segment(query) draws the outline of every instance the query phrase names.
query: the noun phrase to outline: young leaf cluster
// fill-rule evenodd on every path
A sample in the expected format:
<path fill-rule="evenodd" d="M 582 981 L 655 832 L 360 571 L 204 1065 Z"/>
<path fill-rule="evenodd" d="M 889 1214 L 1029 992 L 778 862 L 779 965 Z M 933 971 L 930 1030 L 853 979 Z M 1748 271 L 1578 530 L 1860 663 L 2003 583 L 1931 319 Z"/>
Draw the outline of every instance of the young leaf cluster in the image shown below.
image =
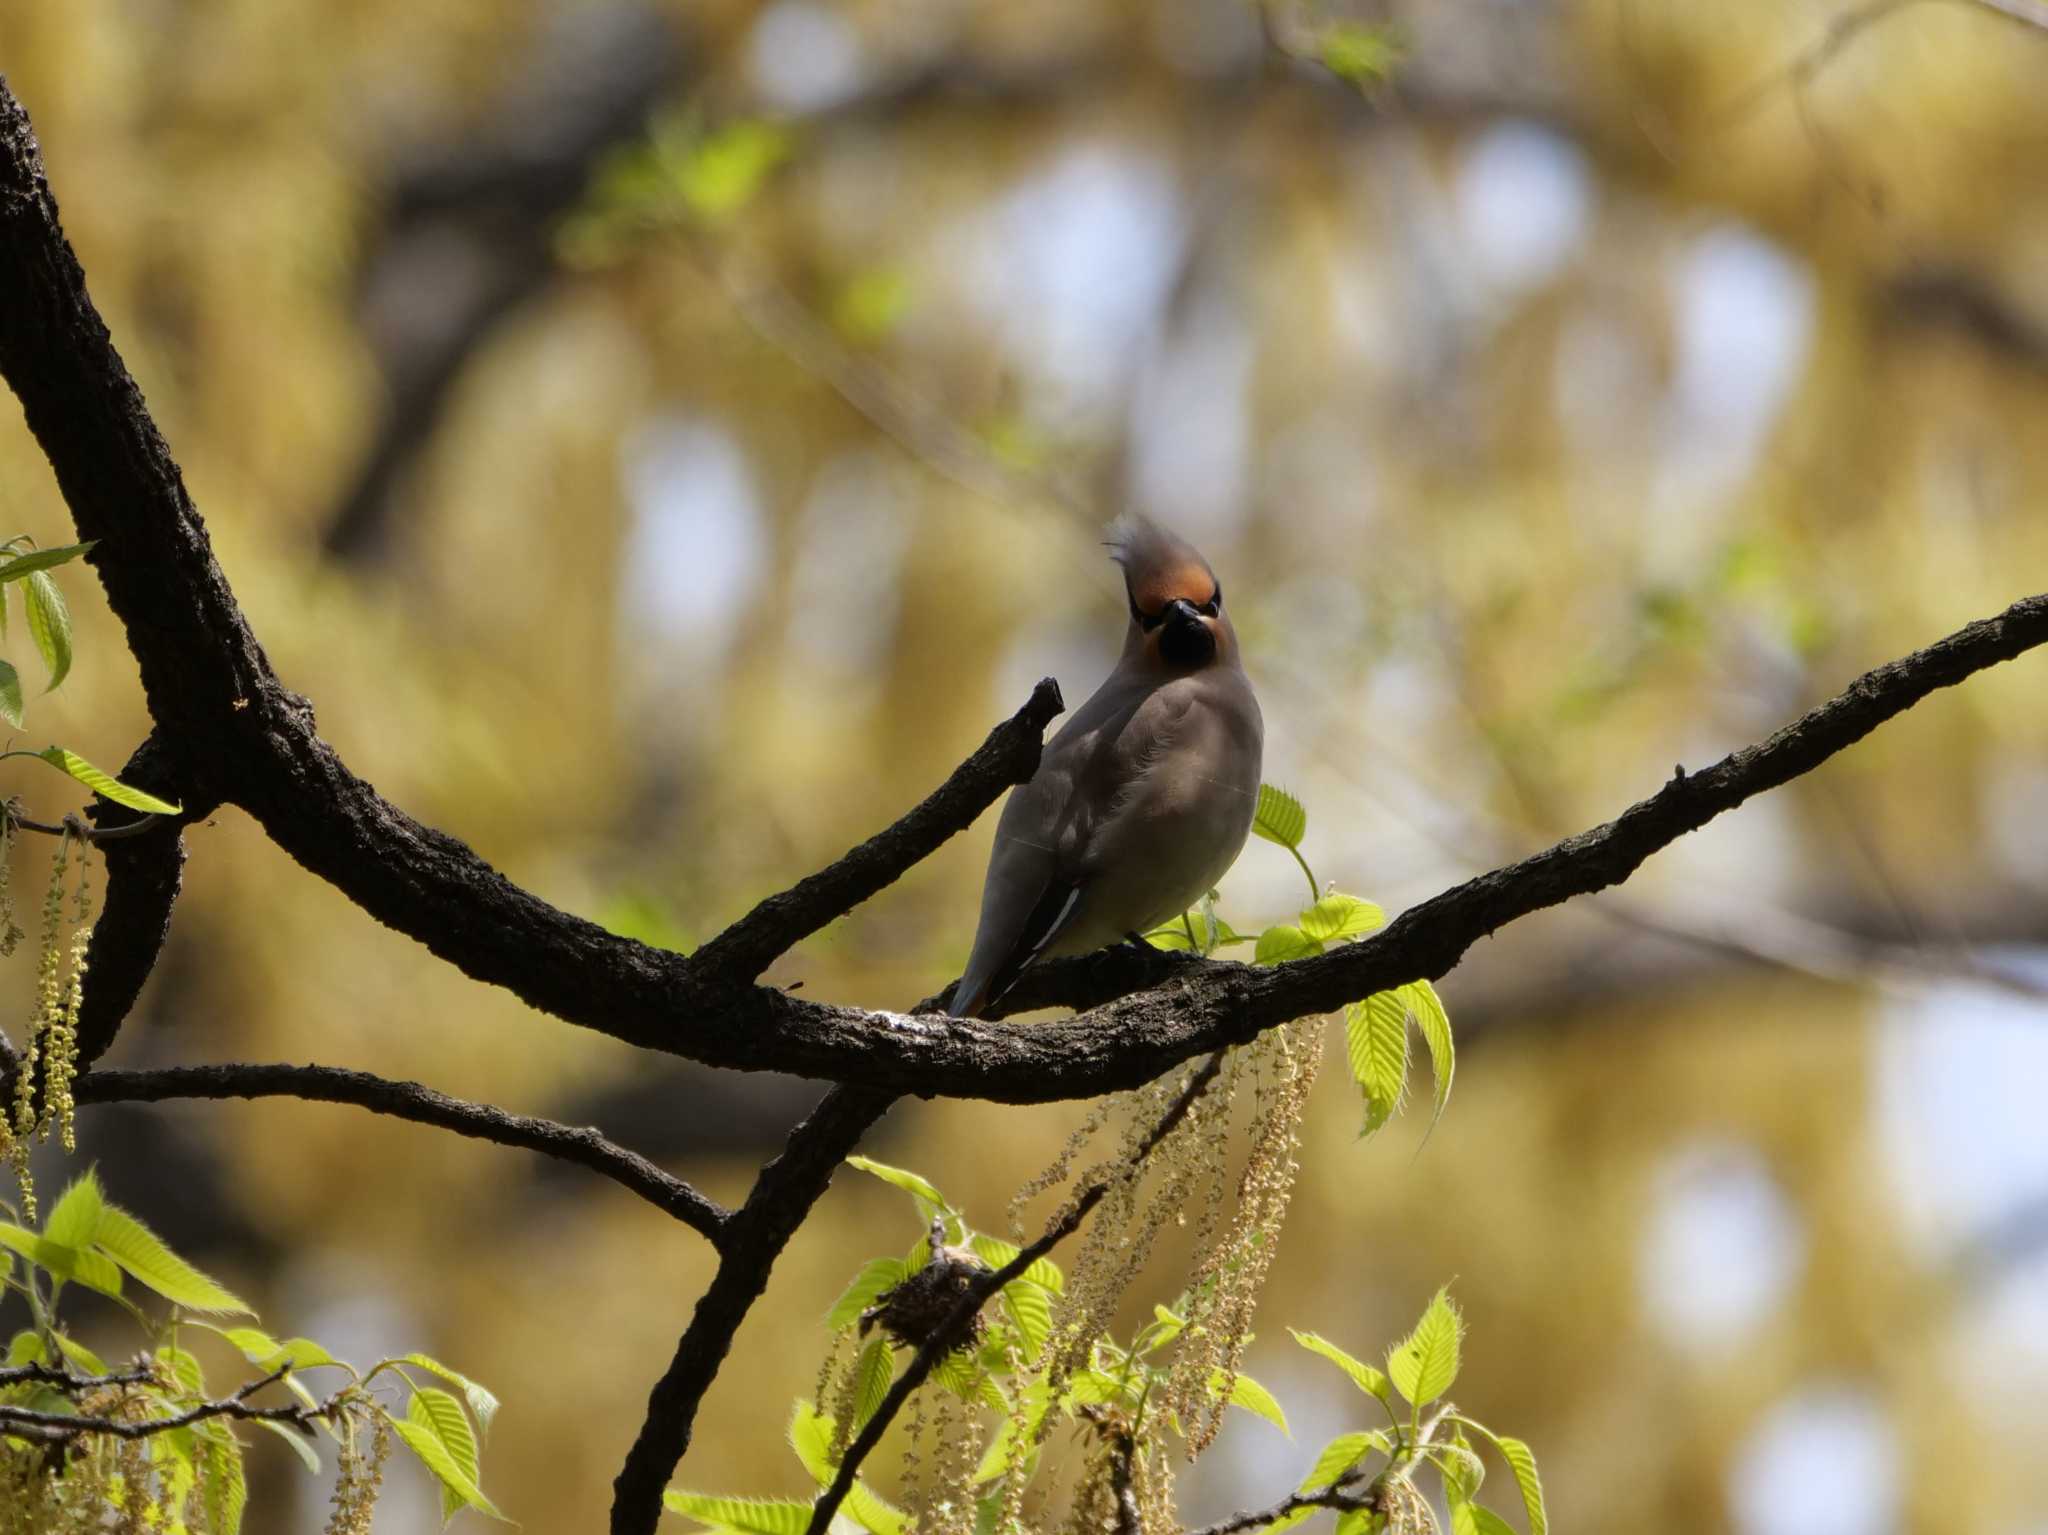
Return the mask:
<path fill-rule="evenodd" d="M 1268 925 L 1253 938 L 1234 929 L 1216 913 L 1216 893 L 1212 890 L 1198 909 L 1143 936 L 1156 947 L 1210 954 L 1233 945 L 1253 943 L 1253 963 L 1275 965 L 1324 953 L 1332 944 L 1349 943 L 1380 929 L 1386 921 L 1384 910 L 1373 902 L 1320 885 L 1300 849 L 1307 831 L 1307 814 L 1298 797 L 1266 783 L 1260 789 L 1252 830 L 1258 837 L 1288 850 L 1303 872 L 1312 897 L 1293 922 Z M 1419 979 L 1345 1007 L 1346 1057 L 1365 1112 L 1360 1136 L 1369 1136 L 1389 1122 L 1405 1101 L 1411 1061 L 1411 1027 L 1420 1032 L 1429 1055 L 1434 1085 L 1432 1127 L 1447 1105 L 1455 1069 L 1455 1047 L 1448 1013 L 1430 981 Z"/>
<path fill-rule="evenodd" d="M 501 1517 L 479 1485 L 480 1442 L 499 1403 L 484 1387 L 422 1353 L 405 1354 L 359 1371 L 308 1337 L 278 1338 L 256 1326 L 247 1303 L 174 1252 L 139 1219 L 108 1199 L 90 1170 L 69 1185 L 38 1229 L 0 1220 L 0 1286 L 24 1300 L 32 1323 L 9 1339 L 0 1373 L 0 1535 L 68 1535 L 109 1526 L 238 1535 L 247 1499 L 239 1424 L 275 1434 L 319 1475 L 318 1436 L 332 1440 L 341 1468 L 330 1532 L 347 1535 L 368 1529 L 385 1446 L 394 1438 L 413 1452 L 439 1483 L 444 1520 L 465 1507 Z M 116 1368 L 72 1336 L 59 1311 L 64 1295 L 74 1285 L 110 1298 L 136 1322 L 144 1345 L 128 1365 Z M 202 1331 L 222 1338 L 257 1375 L 218 1395 L 192 1345 Z M 167 1317 L 151 1317 L 130 1284 L 171 1304 Z"/>

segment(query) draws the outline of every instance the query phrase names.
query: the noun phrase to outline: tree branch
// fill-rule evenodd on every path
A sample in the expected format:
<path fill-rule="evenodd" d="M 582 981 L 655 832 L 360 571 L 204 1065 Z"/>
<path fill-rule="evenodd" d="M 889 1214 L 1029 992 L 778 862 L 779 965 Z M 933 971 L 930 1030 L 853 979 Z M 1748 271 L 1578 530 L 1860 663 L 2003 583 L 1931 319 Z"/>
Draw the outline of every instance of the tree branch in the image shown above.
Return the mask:
<path fill-rule="evenodd" d="M 972 823 L 1003 789 L 1028 780 L 1037 768 L 1044 729 L 1065 707 L 1055 679 L 1042 678 L 1022 709 L 992 732 L 984 742 L 939 788 L 892 826 L 859 845 L 831 865 L 788 890 L 768 898 L 699 949 L 693 959 L 693 969 L 731 983 L 749 982 L 788 948 L 880 891 Z"/>
<path fill-rule="evenodd" d="M 147 1071 L 99 1070 L 83 1075 L 74 1083 L 74 1097 L 79 1104 L 285 1096 L 314 1101 L 353 1104 L 379 1113 L 451 1130 L 466 1136 L 530 1150 L 593 1170 L 621 1185 L 721 1246 L 730 1212 L 637 1153 L 614 1144 L 593 1127 L 574 1127 L 448 1096 L 416 1082 L 386 1079 L 364 1072 L 329 1066 L 234 1063 Z"/>
<path fill-rule="evenodd" d="M 681 1337 L 669 1367 L 650 1393 L 647 1416 L 614 1482 L 611 1535 L 649 1535 L 661 1517 L 663 1489 L 689 1445 L 697 1411 L 730 1348 L 739 1325 L 765 1289 L 772 1266 L 827 1186 L 843 1159 L 892 1104 L 893 1096 L 839 1085 L 828 1092 L 810 1116 L 793 1131 L 783 1151 L 764 1166 L 743 1206 L 728 1221 L 718 1269 Z"/>
<path fill-rule="evenodd" d="M 1381 1500 L 1371 1488 L 1358 1493 L 1345 1490 L 1363 1477 L 1353 1472 L 1331 1486 L 1311 1492 L 1289 1494 L 1271 1507 L 1254 1512 L 1246 1512 L 1187 1533 L 1187 1535 L 1238 1535 L 1242 1531 L 1259 1528 L 1302 1509 L 1332 1509 L 1345 1512 L 1377 1510 Z"/>
<path fill-rule="evenodd" d="M 246 1399 L 282 1378 L 292 1367 L 287 1363 L 239 1389 L 231 1397 L 203 1402 L 183 1412 L 162 1418 L 133 1421 L 44 1411 L 0 1403 L 0 1424 L 37 1430 L 36 1437 L 47 1442 L 67 1441 L 88 1432 L 126 1439 L 145 1439 L 209 1419 L 226 1417 L 244 1421 L 268 1421 L 308 1429 L 315 1422 L 333 1415 L 342 1392 L 316 1407 L 295 1404 L 273 1408 L 250 1407 Z"/>

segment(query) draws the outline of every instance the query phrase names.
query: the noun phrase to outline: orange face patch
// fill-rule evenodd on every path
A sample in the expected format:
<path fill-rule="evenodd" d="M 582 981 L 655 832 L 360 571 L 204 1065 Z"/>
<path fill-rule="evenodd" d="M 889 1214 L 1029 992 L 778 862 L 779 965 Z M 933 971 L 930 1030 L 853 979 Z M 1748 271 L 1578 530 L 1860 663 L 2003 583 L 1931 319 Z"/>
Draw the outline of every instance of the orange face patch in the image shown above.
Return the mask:
<path fill-rule="evenodd" d="M 1200 608 L 1216 596 L 1217 584 L 1205 566 L 1198 562 L 1187 561 L 1144 573 L 1142 578 L 1130 582 L 1130 596 L 1135 606 L 1147 615 L 1161 613 L 1169 602 L 1184 598 Z"/>

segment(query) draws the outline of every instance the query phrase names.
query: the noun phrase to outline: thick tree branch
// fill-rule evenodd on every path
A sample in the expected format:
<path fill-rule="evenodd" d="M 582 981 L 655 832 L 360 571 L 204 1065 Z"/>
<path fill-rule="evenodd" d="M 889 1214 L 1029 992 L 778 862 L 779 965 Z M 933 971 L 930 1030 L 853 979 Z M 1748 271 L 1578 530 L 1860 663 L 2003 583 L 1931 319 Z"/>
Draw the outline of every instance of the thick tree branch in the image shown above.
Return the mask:
<path fill-rule="evenodd" d="M 743 1207 L 729 1219 L 717 1273 L 698 1303 L 668 1368 L 650 1395 L 646 1419 L 614 1483 L 611 1535 L 649 1535 L 661 1517 L 663 1488 L 689 1445 L 697 1410 L 730 1349 L 734 1333 L 766 1286 L 774 1262 L 830 1182 L 840 1164 L 894 1100 L 890 1095 L 844 1086 L 833 1088 L 793 1134 L 782 1152 L 764 1166 Z"/>
<path fill-rule="evenodd" d="M 99 1070 L 82 1075 L 73 1086 L 79 1104 L 284 1096 L 314 1101 L 349 1104 L 503 1145 L 536 1151 L 589 1169 L 614 1181 L 720 1245 L 729 1215 L 722 1207 L 638 1154 L 609 1141 L 596 1128 L 570 1126 L 448 1096 L 416 1082 L 386 1079 L 364 1072 L 328 1066 L 234 1063 L 143 1071 Z"/>

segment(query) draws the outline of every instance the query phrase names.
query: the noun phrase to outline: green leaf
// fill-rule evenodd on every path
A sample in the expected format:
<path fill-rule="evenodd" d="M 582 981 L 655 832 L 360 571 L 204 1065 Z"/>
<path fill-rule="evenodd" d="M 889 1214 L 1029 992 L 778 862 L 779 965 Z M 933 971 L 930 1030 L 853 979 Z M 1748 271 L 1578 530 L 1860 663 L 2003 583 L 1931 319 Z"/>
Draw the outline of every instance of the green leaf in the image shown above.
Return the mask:
<path fill-rule="evenodd" d="M 1397 990 L 1416 1021 L 1428 1048 L 1434 1084 L 1434 1103 L 1432 1123 L 1441 1116 L 1450 1096 L 1455 1070 L 1455 1049 L 1450 1022 L 1439 996 L 1428 980 L 1420 980 L 1403 986 Z"/>
<path fill-rule="evenodd" d="M 1383 1527 L 1376 1522 L 1378 1516 L 1367 1510 L 1353 1510 L 1341 1514 L 1334 1527 L 1334 1535 L 1373 1535 Z"/>
<path fill-rule="evenodd" d="M 119 1297 L 123 1290 L 122 1273 L 116 1265 L 97 1251 L 75 1249 L 43 1239 L 38 1242 L 36 1261 L 47 1271 L 63 1280 L 73 1281 L 104 1294 Z"/>
<path fill-rule="evenodd" d="M 1454 1437 L 1431 1446 L 1427 1452 L 1437 1466 L 1441 1476 L 1447 1501 L 1454 1503 L 1470 1503 L 1476 1496 L 1485 1479 L 1485 1465 L 1462 1435 L 1453 1430 Z"/>
<path fill-rule="evenodd" d="M 1017 1245 L 996 1237 L 976 1232 L 970 1239 L 971 1248 L 992 1269 L 1000 1269 L 1015 1259 L 1022 1251 Z M 1042 1257 L 1032 1261 L 1019 1278 L 1060 1295 L 1064 1293 L 1064 1273 L 1051 1258 Z"/>
<path fill-rule="evenodd" d="M 319 1476 L 322 1469 L 320 1457 L 308 1438 L 285 1424 L 266 1419 L 256 1419 L 257 1425 L 273 1433 L 290 1447 L 313 1476 Z"/>
<path fill-rule="evenodd" d="M 481 1431 L 487 1435 L 492 1421 L 501 1404 L 487 1388 L 423 1353 L 414 1352 L 401 1356 L 402 1362 L 430 1371 L 457 1387 L 462 1393 Z"/>
<path fill-rule="evenodd" d="M 1417 1409 L 1440 1397 L 1454 1381 L 1459 1370 L 1462 1321 L 1445 1288 L 1435 1294 L 1413 1332 L 1390 1353 L 1388 1371 L 1393 1383 Z"/>
<path fill-rule="evenodd" d="M 1306 827 L 1306 811 L 1300 801 L 1285 790 L 1271 784 L 1261 784 L 1252 829 L 1258 836 L 1290 849 L 1298 848 L 1304 836 Z"/>
<path fill-rule="evenodd" d="M 148 1227 L 120 1207 L 108 1205 L 101 1210 L 96 1237 L 97 1246 L 138 1281 L 165 1298 L 189 1310 L 217 1314 L 253 1314 L 249 1305 L 171 1251 Z M 331 1362 L 323 1353 L 320 1362 Z"/>
<path fill-rule="evenodd" d="M 902 1283 L 908 1277 L 909 1267 L 902 1259 L 886 1257 L 868 1260 L 830 1308 L 826 1321 L 827 1328 L 835 1332 L 854 1325 L 865 1311 L 874 1304 L 882 1294 Z"/>
<path fill-rule="evenodd" d="M 788 130 L 767 121 L 756 119 L 735 122 L 699 137 L 674 166 L 675 183 L 685 205 L 699 217 L 713 221 L 728 220 L 753 200 L 771 173 L 791 153 L 792 143 Z"/>
<path fill-rule="evenodd" d="M 1323 897 L 1301 913 L 1300 929 L 1306 937 L 1319 943 L 1356 937 L 1383 927 L 1386 920 L 1383 909 L 1373 902 L 1342 893 L 1333 893 Z"/>
<path fill-rule="evenodd" d="M 0 562 L 0 584 L 25 578 L 33 572 L 49 569 L 81 557 L 95 546 L 96 540 L 72 545 L 16 554 Z"/>
<path fill-rule="evenodd" d="M 1361 1136 L 1368 1136 L 1384 1126 L 1399 1109 L 1405 1092 L 1409 1044 L 1406 1003 L 1396 992 L 1382 992 L 1345 1008 L 1348 1062 L 1354 1079 L 1363 1094 L 1365 1113 Z"/>
<path fill-rule="evenodd" d="M 157 1358 L 171 1370 L 173 1377 L 186 1392 L 202 1398 L 206 1393 L 204 1373 L 199 1361 L 188 1351 L 173 1345 L 163 1345 L 156 1349 Z"/>
<path fill-rule="evenodd" d="M 1020 1461 L 1029 1461 L 1041 1427 L 1051 1408 L 1051 1393 L 1041 1379 L 1027 1385 L 1021 1391 L 1016 1410 L 1004 1418 L 974 1474 L 974 1485 L 984 1484 L 1005 1475 Z"/>
<path fill-rule="evenodd" d="M 72 1363 L 88 1373 L 95 1375 L 104 1375 L 110 1372 L 106 1363 L 93 1351 L 72 1339 L 65 1333 L 57 1331 L 53 1335 L 59 1351 Z"/>
<path fill-rule="evenodd" d="M 933 1184 L 916 1173 L 881 1163 L 860 1155 L 852 1155 L 845 1159 L 846 1163 L 910 1194 L 917 1203 L 921 1218 L 927 1225 L 937 1216 L 952 1213 L 952 1208 Z"/>
<path fill-rule="evenodd" d="M 1195 945 L 1190 938 L 1188 931 L 1178 920 L 1143 934 L 1143 939 L 1153 948 L 1168 951 L 1195 951 Z"/>
<path fill-rule="evenodd" d="M 710 1496 L 671 1488 L 662 1495 L 665 1507 L 670 1511 L 693 1518 L 715 1530 L 732 1532 L 736 1535 L 805 1535 L 811 1516 L 811 1504 L 787 1499 L 760 1499 Z"/>
<path fill-rule="evenodd" d="M 1291 1437 L 1284 1412 L 1277 1400 L 1268 1390 L 1247 1375 L 1239 1374 L 1230 1383 L 1228 1399 L 1229 1404 L 1260 1416 Z M 1212 1369 L 1208 1382 L 1209 1393 L 1213 1396 L 1221 1392 L 1225 1382 L 1225 1373 L 1220 1367 Z"/>
<path fill-rule="evenodd" d="M 1463 1505 L 1472 1535 L 1515 1535 L 1513 1528 L 1503 1517 L 1491 1509 L 1475 1502 Z M 1455 1527 L 1457 1510 L 1453 1509 Z"/>
<path fill-rule="evenodd" d="M 1319 1454 L 1314 1465 L 1298 1486 L 1298 1491 L 1305 1493 L 1327 1489 L 1335 1485 L 1366 1455 L 1375 1451 L 1384 1454 L 1389 1453 L 1390 1447 L 1385 1435 L 1374 1431 L 1357 1431 L 1338 1436 L 1329 1442 Z"/>
<path fill-rule="evenodd" d="M 102 1188 L 94 1171 L 88 1170 L 69 1185 L 44 1220 L 42 1234 L 45 1240 L 70 1249 L 81 1251 L 93 1245 L 105 1206 Z"/>
<path fill-rule="evenodd" d="M 472 1507 L 501 1520 L 505 1517 L 465 1472 L 430 1420 L 415 1419 L 409 1416 L 403 1419 L 386 1414 L 386 1419 L 392 1429 L 436 1479 L 460 1501 L 460 1506 Z"/>
<path fill-rule="evenodd" d="M 1341 79 L 1358 86 L 1380 83 L 1388 78 L 1399 55 L 1399 50 L 1385 30 L 1350 22 L 1339 22 L 1324 29 L 1318 40 L 1318 57 L 1323 66 Z"/>
<path fill-rule="evenodd" d="M 170 815 L 180 814 L 182 807 L 120 782 L 82 758 L 62 747 L 52 746 L 42 751 L 24 754 L 39 758 L 83 784 L 105 799 L 147 813 Z"/>
<path fill-rule="evenodd" d="M 852 1432 L 857 1435 L 882 1404 L 893 1382 L 894 1374 L 893 1356 L 886 1341 L 878 1336 L 869 1342 L 857 1356 L 854 1367 L 855 1375 Z"/>
<path fill-rule="evenodd" d="M 1290 1332 L 1299 1345 L 1333 1362 L 1363 1391 L 1385 1402 L 1391 1402 L 1390 1384 L 1385 1374 L 1375 1367 L 1355 1357 L 1316 1333 L 1299 1331 L 1289 1328 Z"/>
<path fill-rule="evenodd" d="M 31 1329 L 20 1329 L 10 1340 L 5 1358 L 6 1367 L 15 1367 L 45 1362 L 45 1351 L 41 1336 Z"/>
<path fill-rule="evenodd" d="M 932 1369 L 930 1378 L 951 1394 L 965 1402 L 982 1404 L 1000 1412 L 1007 1412 L 1009 1404 L 1001 1389 L 969 1352 L 955 1351 L 942 1357 Z"/>
<path fill-rule="evenodd" d="M 1524 1504 L 1530 1535 L 1547 1535 L 1547 1514 L 1542 1487 L 1533 1451 L 1524 1441 L 1507 1436 L 1497 1435 L 1479 1425 L 1473 1424 L 1492 1441 L 1508 1464 L 1514 1476 Z"/>
<path fill-rule="evenodd" d="M 0 658 L 0 716 L 16 728 L 21 728 L 24 720 L 24 701 L 19 673 L 12 664 Z M 0 597 L 0 607 L 4 607 L 4 597 Z"/>
<path fill-rule="evenodd" d="M 66 603 L 52 578 L 42 570 L 29 572 L 25 589 L 27 622 L 31 636 L 50 673 L 46 691 L 55 691 L 68 673 L 72 660 L 72 624 Z"/>
<path fill-rule="evenodd" d="M 218 1535 L 238 1535 L 247 1501 L 247 1492 L 240 1445 L 229 1432 L 201 1436 L 206 1473 L 203 1497 L 209 1521 L 208 1528 Z"/>
<path fill-rule="evenodd" d="M 1323 945 L 1310 937 L 1301 929 L 1291 925 L 1281 924 L 1266 928 L 1258 938 L 1254 962 L 1261 965 L 1275 965 L 1324 952 Z"/>
<path fill-rule="evenodd" d="M 461 1403 L 450 1393 L 433 1386 L 415 1389 L 408 1405 L 408 1419 L 432 1431 L 439 1439 L 457 1468 L 462 1472 L 465 1486 L 474 1490 L 479 1481 L 479 1467 L 476 1441 Z M 454 1484 L 444 1481 L 441 1490 L 442 1515 L 444 1523 L 472 1500 Z"/>
<path fill-rule="evenodd" d="M 1035 1361 L 1041 1352 L 1052 1328 L 1051 1302 L 1048 1292 L 1039 1286 L 1020 1279 L 1004 1287 L 1002 1294 L 1004 1306 L 1014 1321 L 1023 1347 L 1024 1363 Z"/>

